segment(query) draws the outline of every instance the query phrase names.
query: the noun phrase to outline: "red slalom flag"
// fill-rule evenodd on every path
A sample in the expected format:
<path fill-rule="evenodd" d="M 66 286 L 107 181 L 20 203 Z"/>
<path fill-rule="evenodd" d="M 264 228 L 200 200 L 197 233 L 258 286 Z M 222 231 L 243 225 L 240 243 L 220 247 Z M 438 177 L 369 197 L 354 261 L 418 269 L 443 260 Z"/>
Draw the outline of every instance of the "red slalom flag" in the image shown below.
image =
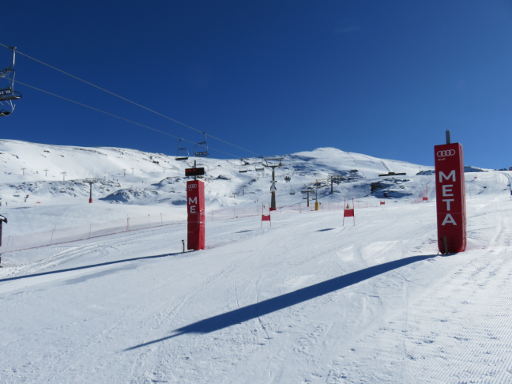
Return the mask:
<path fill-rule="evenodd" d="M 352 201 L 352 209 L 348 203 L 344 204 L 343 219 L 343 224 L 344 226 L 345 218 L 348 217 L 352 217 L 354 225 L 355 225 L 355 208 L 353 200 Z"/>

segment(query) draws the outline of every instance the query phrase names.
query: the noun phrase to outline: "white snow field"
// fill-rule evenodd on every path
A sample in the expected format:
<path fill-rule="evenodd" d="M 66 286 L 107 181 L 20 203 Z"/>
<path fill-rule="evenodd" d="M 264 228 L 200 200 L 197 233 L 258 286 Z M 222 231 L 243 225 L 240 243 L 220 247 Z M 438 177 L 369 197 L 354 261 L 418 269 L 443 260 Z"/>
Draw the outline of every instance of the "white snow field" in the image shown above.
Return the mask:
<path fill-rule="evenodd" d="M 123 151 L 128 159 L 118 169 L 138 168 L 133 177 L 104 192 L 104 196 L 122 189 L 134 191 L 139 183 L 156 195 L 148 197 L 132 193 L 127 201 L 104 200 L 88 205 L 80 182 L 66 190 L 64 181 L 54 190 L 40 187 L 26 203 L 11 194 L 28 193 L 27 182 L 48 186 L 49 181 L 34 172 L 44 165 L 34 153 L 45 147 L 56 153 L 72 151 L 66 163 L 54 162 L 57 178 L 65 167 L 78 178 L 100 176 L 81 173 L 73 149 L 2 140 L 1 158 L 27 155 L 25 176 L 11 162 L 0 169 L 6 175 L 0 186 L 4 203 L 0 212 L 9 218 L 3 237 L 23 235 L 28 239 L 59 224 L 71 228 L 150 214 L 167 213 L 166 221 L 117 233 L 75 241 L 69 240 L 24 250 L 21 242 L 3 252 L 0 273 L 0 383 L 23 383 L 358 383 L 512 383 L 512 207 L 509 172 L 490 171 L 466 174 L 468 226 L 468 251 L 450 256 L 438 256 L 432 175 L 414 175 L 432 168 L 385 160 L 328 149 L 286 156 L 282 163 L 289 169 L 278 170 L 278 211 L 272 214 L 272 227 L 260 221 L 260 203 L 268 200 L 269 174 L 256 178 L 240 172 L 240 161 L 207 159 L 213 177 L 206 179 L 209 209 L 207 217 L 207 250 L 183 253 L 181 241 L 185 236 L 184 206 L 172 203 L 183 199 L 184 179 L 171 181 L 176 192 L 156 186 L 165 176 L 142 167 L 145 163 L 127 150 L 93 149 L 110 154 Z M 333 196 L 324 187 L 320 212 L 306 209 L 299 190 L 331 172 L 358 169 L 361 176 L 336 185 Z M 408 172 L 384 188 L 389 198 L 370 192 L 369 184 L 378 182 L 378 172 Z M 356 197 L 356 223 L 349 219 L 342 225 L 341 203 Z M 110 173 L 111 162 L 97 160 L 97 168 Z M 290 173 L 292 181 L 286 184 L 281 177 Z M 231 180 L 215 179 L 219 173 Z M 85 161 L 94 165 L 94 154 Z M 431 200 L 420 202 L 424 194 Z"/>

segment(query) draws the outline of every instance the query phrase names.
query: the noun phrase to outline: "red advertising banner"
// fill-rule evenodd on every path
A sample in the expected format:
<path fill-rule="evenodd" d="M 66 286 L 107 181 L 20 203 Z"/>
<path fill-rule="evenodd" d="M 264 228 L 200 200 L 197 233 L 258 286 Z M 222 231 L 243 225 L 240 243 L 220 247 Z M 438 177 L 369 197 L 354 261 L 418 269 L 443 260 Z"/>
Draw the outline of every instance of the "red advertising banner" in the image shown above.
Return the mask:
<path fill-rule="evenodd" d="M 199 180 L 192 180 L 187 182 L 187 249 L 192 250 L 196 250 L 205 249 L 205 205 L 204 186 L 204 182 Z"/>
<path fill-rule="evenodd" d="M 438 241 L 438 245 L 439 251 L 443 254 L 463 252 L 466 246 L 466 223 L 465 200 L 464 167 L 462 144 L 456 143 L 452 144 L 438 145 L 434 146 L 435 166 L 435 171 Z"/>

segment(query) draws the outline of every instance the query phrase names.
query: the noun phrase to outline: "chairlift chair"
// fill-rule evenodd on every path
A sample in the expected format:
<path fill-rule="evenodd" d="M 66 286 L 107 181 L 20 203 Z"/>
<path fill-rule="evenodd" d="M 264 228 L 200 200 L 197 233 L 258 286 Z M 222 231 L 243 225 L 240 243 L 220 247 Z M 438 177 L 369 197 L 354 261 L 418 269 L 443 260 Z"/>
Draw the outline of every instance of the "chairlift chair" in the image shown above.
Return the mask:
<path fill-rule="evenodd" d="M 201 141 L 196 144 L 201 147 L 202 147 L 203 150 L 195 152 L 195 154 L 194 155 L 198 157 L 207 157 L 209 154 L 208 149 L 207 136 L 206 132 L 203 132 L 204 140 Z"/>
<path fill-rule="evenodd" d="M 0 79 L 4 79 L 8 81 L 8 85 L 0 87 L 0 116 L 8 116 L 14 111 L 15 107 L 15 101 L 21 99 L 22 95 L 18 92 L 14 90 L 14 86 L 15 72 L 14 68 L 15 66 L 15 47 L 11 47 L 12 53 L 12 65 L 0 71 Z"/>
<path fill-rule="evenodd" d="M 250 163 L 244 159 L 242 157 L 241 161 L 242 163 L 239 170 L 239 173 L 246 173 L 250 170 L 248 166 Z"/>
<path fill-rule="evenodd" d="M 395 176 L 406 175 L 406 173 L 404 172 L 397 172 L 389 171 L 388 173 L 380 174 L 377 176 L 384 177 L 391 176 Z"/>
<path fill-rule="evenodd" d="M 188 159 L 189 157 L 188 149 L 186 147 L 182 146 L 180 146 L 182 141 L 181 137 L 178 141 L 177 155 L 175 159 L 175 160 L 180 161 L 184 161 Z"/>

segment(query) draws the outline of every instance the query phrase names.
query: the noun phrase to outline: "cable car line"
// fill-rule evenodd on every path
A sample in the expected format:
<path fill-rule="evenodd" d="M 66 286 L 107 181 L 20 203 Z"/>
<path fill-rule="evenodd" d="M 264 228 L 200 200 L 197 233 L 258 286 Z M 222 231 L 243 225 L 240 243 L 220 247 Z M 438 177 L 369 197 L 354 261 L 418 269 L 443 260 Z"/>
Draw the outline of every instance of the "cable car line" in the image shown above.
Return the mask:
<path fill-rule="evenodd" d="M 17 53 L 37 63 L 47 67 L 73 79 L 81 82 L 92 87 L 112 96 L 145 110 L 174 123 L 181 126 L 194 131 L 203 135 L 208 134 L 204 131 L 182 122 L 156 110 L 139 103 L 99 85 L 77 76 L 27 54 L 21 51 L 17 50 Z M 256 156 L 260 156 L 256 152 L 236 144 L 232 143 L 217 136 L 209 134 L 208 137 L 226 145 L 237 148 L 245 152 L 250 153 Z M 10 47 L 0 42 L 0 46 L 10 49 Z"/>
<path fill-rule="evenodd" d="M 23 86 L 68 102 L 82 107 L 111 117 L 146 129 L 155 132 L 178 139 L 178 140 L 185 141 L 192 144 L 196 144 L 195 142 L 165 131 L 140 122 L 124 117 L 102 109 L 72 99 L 38 87 L 29 84 L 21 81 L 17 80 L 17 83 Z M 237 157 L 235 154 L 228 152 L 215 148 L 216 151 L 224 154 L 230 156 Z"/>

